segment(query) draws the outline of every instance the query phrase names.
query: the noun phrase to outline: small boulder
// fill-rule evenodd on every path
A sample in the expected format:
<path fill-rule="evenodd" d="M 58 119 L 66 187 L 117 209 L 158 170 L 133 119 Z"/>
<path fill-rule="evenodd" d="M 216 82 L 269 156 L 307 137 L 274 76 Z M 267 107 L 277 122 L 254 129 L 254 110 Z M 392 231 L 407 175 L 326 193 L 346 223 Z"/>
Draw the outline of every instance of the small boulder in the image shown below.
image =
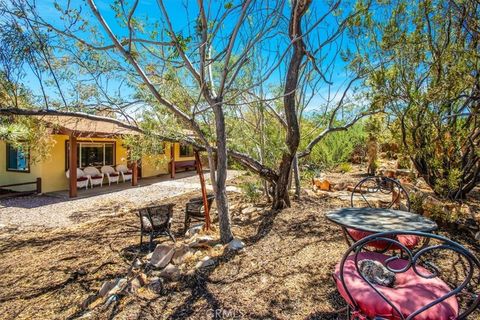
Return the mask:
<path fill-rule="evenodd" d="M 184 244 L 180 246 L 181 247 L 175 249 L 175 252 L 172 258 L 172 260 L 173 264 L 178 265 L 179 265 L 184 262 L 185 259 L 193 255 L 194 251 L 187 245 Z"/>
<path fill-rule="evenodd" d="M 111 280 L 104 283 L 101 288 L 99 292 L 99 296 L 103 297 L 107 296 L 114 295 L 122 291 L 127 283 L 127 279 L 123 278 L 116 278 L 118 279 Z"/>
<path fill-rule="evenodd" d="M 347 186 L 348 185 L 344 182 L 339 182 L 341 183 L 332 184 L 332 190 L 336 191 L 340 191 L 344 190 Z"/>
<path fill-rule="evenodd" d="M 206 256 L 198 262 L 195 267 L 195 268 L 200 269 L 200 268 L 204 268 L 212 266 L 215 264 L 215 261 L 208 256 Z"/>
<path fill-rule="evenodd" d="M 188 244 L 190 248 L 195 248 L 208 247 L 213 246 L 215 242 L 217 242 L 213 237 L 206 235 L 202 236 L 196 237 L 194 241 Z"/>
<path fill-rule="evenodd" d="M 235 251 L 243 249 L 245 246 L 244 242 L 239 239 L 233 239 L 233 240 L 229 242 L 228 246 L 227 246 L 229 250 Z"/>
<path fill-rule="evenodd" d="M 163 279 L 157 277 L 150 279 L 150 281 L 149 288 L 154 292 L 158 294 L 161 294 L 163 290 Z"/>
<path fill-rule="evenodd" d="M 155 249 L 150 260 L 150 264 L 155 267 L 158 268 L 164 268 L 171 260 L 175 251 L 175 249 L 173 246 L 165 244 L 159 244 Z"/>
<path fill-rule="evenodd" d="M 112 280 L 104 282 L 102 286 L 99 291 L 99 296 L 103 297 L 107 295 L 109 291 L 113 289 L 115 286 L 118 280 L 117 279 L 113 279 L 115 280 Z"/>
<path fill-rule="evenodd" d="M 185 236 L 186 238 L 190 238 L 201 232 L 204 226 L 204 223 L 200 223 L 191 227 L 186 231 Z"/>
<path fill-rule="evenodd" d="M 138 269 L 142 267 L 143 263 L 140 259 L 136 258 L 133 263 L 133 265 L 132 263 L 133 268 Z"/>
<path fill-rule="evenodd" d="M 249 214 L 257 211 L 257 208 L 252 206 L 242 210 L 242 214 Z"/>
<path fill-rule="evenodd" d="M 160 276 L 161 277 L 170 280 L 177 280 L 179 277 L 180 279 L 180 272 L 179 268 L 175 265 L 171 264 L 169 264 L 161 271 Z"/>

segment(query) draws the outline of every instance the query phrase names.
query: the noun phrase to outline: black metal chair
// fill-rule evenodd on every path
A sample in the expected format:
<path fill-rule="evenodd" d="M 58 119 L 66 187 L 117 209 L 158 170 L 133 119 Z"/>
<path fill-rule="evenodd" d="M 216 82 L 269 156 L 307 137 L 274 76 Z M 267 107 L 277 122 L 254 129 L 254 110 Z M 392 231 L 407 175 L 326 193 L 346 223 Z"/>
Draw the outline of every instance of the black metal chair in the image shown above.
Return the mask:
<path fill-rule="evenodd" d="M 406 211 L 410 212 L 410 201 L 408 193 L 398 181 L 389 177 L 379 176 L 367 177 L 358 182 L 352 191 L 351 196 L 351 207 L 359 207 L 391 209 Z M 343 228 L 343 232 L 347 243 L 350 246 L 355 242 L 371 234 L 370 232 L 366 232 L 354 229 Z M 401 236 L 399 240 L 411 249 L 422 241 L 419 237 L 409 236 Z M 371 245 L 379 252 L 383 252 L 392 249 L 380 242 L 376 242 Z"/>
<path fill-rule="evenodd" d="M 396 231 L 373 234 L 353 244 L 344 255 L 340 263 L 336 265 L 333 277 L 340 294 L 347 303 L 348 319 L 412 319 L 419 320 L 434 319 L 438 320 L 457 319 L 465 319 L 476 309 L 476 317 L 480 316 L 478 308 L 480 301 L 479 277 L 480 263 L 476 256 L 461 245 L 447 238 L 433 234 L 417 232 Z M 387 270 L 395 275 L 395 281 L 393 286 L 389 287 L 373 283 L 372 278 L 364 275 L 359 268 L 360 262 L 366 259 L 377 261 L 381 263 Z M 372 252 L 367 249 L 370 243 L 377 241 L 388 242 L 400 248 L 402 252 L 402 258 L 398 255 L 386 255 L 376 252 Z M 415 250 L 411 250 L 396 240 L 399 235 L 413 235 L 429 239 L 429 246 L 422 247 Z"/>
<path fill-rule="evenodd" d="M 406 211 L 410 211 L 411 206 L 409 196 L 407 192 L 399 182 L 398 180 L 382 176 L 375 176 L 362 179 L 354 188 L 351 195 L 351 207 L 364 207 L 392 209 Z"/>
<path fill-rule="evenodd" d="M 171 203 L 162 205 L 147 207 L 139 209 L 140 225 L 141 223 L 140 248 L 143 244 L 143 235 L 150 235 L 149 246 L 149 250 L 152 251 L 153 247 L 153 239 L 161 235 L 169 236 L 175 243 L 175 239 L 170 230 L 171 226 L 172 219 L 173 213 L 173 208 L 176 204 Z"/>
<path fill-rule="evenodd" d="M 203 197 L 197 197 L 189 200 L 189 201 L 186 205 L 185 212 L 184 233 L 187 231 L 192 221 L 205 221 L 205 212 L 204 208 Z M 214 199 L 215 199 L 214 195 L 209 194 L 207 197 L 207 202 L 209 210 L 210 211 Z"/>

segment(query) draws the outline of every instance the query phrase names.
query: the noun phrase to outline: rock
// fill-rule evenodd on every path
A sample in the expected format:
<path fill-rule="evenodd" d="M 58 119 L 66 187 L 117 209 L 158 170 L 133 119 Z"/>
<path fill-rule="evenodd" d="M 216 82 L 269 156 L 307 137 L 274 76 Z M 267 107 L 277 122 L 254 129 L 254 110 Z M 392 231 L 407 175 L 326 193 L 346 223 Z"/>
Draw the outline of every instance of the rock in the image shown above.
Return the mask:
<path fill-rule="evenodd" d="M 426 217 L 437 216 L 442 215 L 442 213 L 447 211 L 447 210 L 442 201 L 439 200 L 432 196 L 426 196 L 423 201 L 422 205 L 423 213 Z"/>
<path fill-rule="evenodd" d="M 331 183 L 328 180 L 324 179 L 314 178 L 313 181 L 314 186 L 318 189 L 325 191 L 330 191 L 331 187 Z"/>
<path fill-rule="evenodd" d="M 143 263 L 140 259 L 136 258 L 133 263 L 133 265 L 132 263 L 133 268 L 138 269 L 142 267 Z"/>
<path fill-rule="evenodd" d="M 204 223 L 199 223 L 188 229 L 185 234 L 185 237 L 190 238 L 197 234 L 201 232 L 204 226 Z"/>
<path fill-rule="evenodd" d="M 239 239 L 233 239 L 233 240 L 229 242 L 228 246 L 227 246 L 229 250 L 231 250 L 235 251 L 243 249 L 245 246 L 244 242 Z"/>
<path fill-rule="evenodd" d="M 106 296 L 109 291 L 114 288 L 117 282 L 117 279 L 112 280 L 108 281 L 107 281 L 103 283 L 102 287 L 100 289 L 98 294 L 102 297 Z"/>
<path fill-rule="evenodd" d="M 242 214 L 249 214 L 257 211 L 257 208 L 252 206 L 242 210 L 242 212 L 241 210 Z"/>
<path fill-rule="evenodd" d="M 118 279 L 111 280 L 104 283 L 99 291 L 99 296 L 103 297 L 113 295 L 118 293 L 122 290 L 123 290 L 125 285 L 127 284 L 127 280 L 124 278 L 116 278 Z"/>
<path fill-rule="evenodd" d="M 199 248 L 203 247 L 212 246 L 218 241 L 213 238 L 213 237 L 206 235 L 202 236 L 196 237 L 194 241 L 188 244 L 190 247 L 191 248 Z"/>
<path fill-rule="evenodd" d="M 170 280 L 177 280 L 179 277 L 180 279 L 180 272 L 179 268 L 175 265 L 171 264 L 169 264 L 161 271 L 160 276 L 163 278 Z"/>
<path fill-rule="evenodd" d="M 395 171 L 395 175 L 398 177 L 411 177 L 413 174 L 412 170 L 406 169 L 398 169 Z"/>
<path fill-rule="evenodd" d="M 158 294 L 161 294 L 163 290 L 163 281 L 161 278 L 155 277 L 150 280 L 149 288 L 154 292 Z"/>
<path fill-rule="evenodd" d="M 172 258 L 172 260 L 173 264 L 178 265 L 179 265 L 188 257 L 192 256 L 194 252 L 188 245 L 183 244 L 178 248 L 175 249 L 175 252 Z"/>
<path fill-rule="evenodd" d="M 150 260 L 150 264 L 155 267 L 158 268 L 164 268 L 170 262 L 175 251 L 175 249 L 173 246 L 165 244 L 159 244 L 155 249 Z"/>
<path fill-rule="evenodd" d="M 105 308 L 109 306 L 110 304 L 119 300 L 119 297 L 115 294 L 113 295 L 112 295 L 108 298 L 104 304 L 104 306 Z"/>
<path fill-rule="evenodd" d="M 332 190 L 336 191 L 340 191 L 344 190 L 347 186 L 348 185 L 344 182 L 339 182 L 341 183 L 332 184 Z"/>
<path fill-rule="evenodd" d="M 130 291 L 133 293 L 137 291 L 138 289 L 142 287 L 142 285 L 139 279 L 137 278 L 136 278 L 132 280 L 130 284 Z"/>
<path fill-rule="evenodd" d="M 387 169 L 383 171 L 383 175 L 386 177 L 394 179 L 396 178 L 396 170 Z"/>
<path fill-rule="evenodd" d="M 198 262 L 195 267 L 195 268 L 200 269 L 200 268 L 204 268 L 212 266 L 215 264 L 215 261 L 208 256 L 206 256 Z"/>

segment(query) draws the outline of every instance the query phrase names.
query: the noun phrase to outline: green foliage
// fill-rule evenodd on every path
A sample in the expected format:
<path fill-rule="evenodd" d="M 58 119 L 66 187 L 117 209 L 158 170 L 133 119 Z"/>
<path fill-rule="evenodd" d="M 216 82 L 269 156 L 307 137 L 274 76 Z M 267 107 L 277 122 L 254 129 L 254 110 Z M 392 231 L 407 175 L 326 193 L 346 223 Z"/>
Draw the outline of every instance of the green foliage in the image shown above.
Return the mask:
<path fill-rule="evenodd" d="M 364 145 L 366 141 L 366 135 L 364 123 L 359 122 L 346 131 L 334 132 L 328 135 L 314 148 L 309 156 L 302 160 L 302 165 L 307 165 L 324 170 L 330 170 L 341 164 L 348 162 L 350 160 L 352 153 L 356 147 Z M 304 130 L 308 131 L 307 126 L 313 126 L 313 123 L 306 121 L 302 124 L 304 125 Z M 305 146 L 308 137 L 303 136 L 302 138 L 302 142 Z"/>
<path fill-rule="evenodd" d="M 3 140 L 11 144 L 16 148 L 20 149 L 23 153 L 28 155 L 31 163 L 36 163 L 44 160 L 48 158 L 51 150 L 55 144 L 55 140 L 51 136 L 50 131 L 43 123 L 34 118 L 20 117 L 13 118 L 0 117 L 0 140 Z"/>
<path fill-rule="evenodd" d="M 240 187 L 244 194 L 250 202 L 256 203 L 257 202 L 261 199 L 262 195 L 262 187 L 259 181 L 253 181 L 255 182 L 249 181 L 245 181 L 240 184 Z"/>
<path fill-rule="evenodd" d="M 480 126 L 480 111 L 476 102 L 480 97 L 480 80 L 478 71 L 480 66 L 478 31 L 463 21 L 471 19 L 478 21 L 479 17 L 478 7 L 471 2 L 452 2 L 440 0 L 414 2 L 402 1 L 391 4 L 379 0 L 375 17 L 380 20 L 374 22 L 366 20 L 350 28 L 360 37 L 371 40 L 360 43 L 359 50 L 362 54 L 364 66 L 372 69 L 367 82 L 371 89 L 371 100 L 385 106 L 395 120 L 396 135 L 402 143 L 404 153 L 410 157 L 415 167 L 439 197 L 454 199 L 464 198 L 475 186 L 480 176 L 480 136 L 477 131 Z M 382 67 L 378 69 L 378 61 L 383 61 Z"/>
<path fill-rule="evenodd" d="M 337 170 L 342 173 L 347 173 L 351 171 L 352 169 L 352 165 L 350 163 L 346 162 L 344 162 L 337 166 Z"/>

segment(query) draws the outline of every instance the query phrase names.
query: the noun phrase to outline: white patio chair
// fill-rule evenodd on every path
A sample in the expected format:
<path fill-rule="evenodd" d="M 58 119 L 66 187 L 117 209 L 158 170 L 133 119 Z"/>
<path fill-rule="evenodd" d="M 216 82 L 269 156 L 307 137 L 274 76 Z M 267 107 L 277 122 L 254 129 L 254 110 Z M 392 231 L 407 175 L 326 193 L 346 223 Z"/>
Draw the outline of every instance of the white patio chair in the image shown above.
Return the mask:
<path fill-rule="evenodd" d="M 119 179 L 119 173 L 115 171 L 116 170 L 112 167 L 110 166 L 102 166 L 101 171 L 107 178 L 110 186 L 112 182 L 116 182 L 118 185 Z"/>
<path fill-rule="evenodd" d="M 88 189 L 89 180 L 89 176 L 84 173 L 85 172 L 78 168 L 77 169 L 77 183 L 76 181 L 77 188 L 83 188 Z M 68 169 L 65 173 L 67 178 L 70 179 L 70 174 Z"/>
<path fill-rule="evenodd" d="M 132 171 L 128 169 L 128 168 L 126 165 L 122 164 L 116 166 L 116 171 L 119 172 L 122 178 L 122 181 L 125 182 L 131 180 L 132 180 Z"/>
<path fill-rule="evenodd" d="M 86 174 L 90 176 L 90 183 L 92 187 L 96 185 L 100 185 L 101 187 L 103 186 L 104 174 L 100 172 L 97 168 L 93 167 L 90 166 L 83 169 L 85 173 Z"/>

